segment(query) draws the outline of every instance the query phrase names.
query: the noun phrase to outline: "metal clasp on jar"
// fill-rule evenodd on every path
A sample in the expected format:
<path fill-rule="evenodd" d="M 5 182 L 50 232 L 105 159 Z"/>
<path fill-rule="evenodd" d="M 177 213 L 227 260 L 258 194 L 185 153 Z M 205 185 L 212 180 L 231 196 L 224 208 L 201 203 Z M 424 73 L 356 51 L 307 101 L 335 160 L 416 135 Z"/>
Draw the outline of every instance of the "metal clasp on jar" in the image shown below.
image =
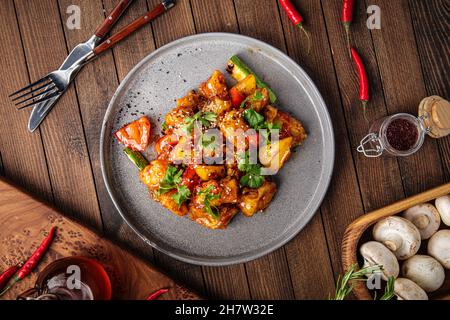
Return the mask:
<path fill-rule="evenodd" d="M 383 151 L 383 149 L 381 145 L 380 140 L 377 135 L 377 134 L 373 133 L 369 133 L 360 141 L 360 145 L 357 147 L 357 151 L 364 154 L 365 156 L 370 158 L 374 157 L 378 157 L 382 155 Z M 371 147 L 366 149 L 366 145 L 368 145 Z M 373 145 L 375 145 L 375 148 L 373 148 Z"/>

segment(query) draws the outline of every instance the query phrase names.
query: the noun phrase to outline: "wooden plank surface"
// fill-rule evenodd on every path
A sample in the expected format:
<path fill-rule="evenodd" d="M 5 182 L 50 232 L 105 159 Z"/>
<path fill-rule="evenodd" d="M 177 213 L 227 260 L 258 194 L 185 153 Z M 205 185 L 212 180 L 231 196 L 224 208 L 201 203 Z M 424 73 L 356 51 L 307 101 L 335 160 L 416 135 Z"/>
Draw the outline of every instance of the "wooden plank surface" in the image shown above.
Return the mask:
<path fill-rule="evenodd" d="M 307 55 L 305 37 L 288 19 L 275 0 L 227 0 L 221 1 L 179 0 L 174 8 L 84 68 L 72 86 L 38 130 L 31 135 L 26 130 L 29 111 L 16 112 L 6 98 L 0 111 L 0 149 L 2 173 L 42 198 L 53 202 L 58 208 L 122 243 L 145 259 L 164 269 L 169 275 L 211 298 L 269 299 L 300 299 L 325 298 L 333 291 L 337 275 L 342 272 L 340 257 L 343 232 L 348 224 L 362 214 L 450 180 L 450 138 L 435 140 L 427 138 L 423 148 L 414 156 L 402 159 L 390 158 L 367 159 L 356 152 L 356 146 L 369 129 L 359 105 L 357 76 L 347 50 L 345 36 L 340 20 L 341 1 L 295 0 L 295 4 L 305 19 L 305 25 L 312 37 L 312 51 Z M 321 91 L 331 115 L 335 132 L 337 154 L 332 182 L 320 210 L 306 228 L 284 247 L 264 257 L 246 264 L 216 268 L 195 266 L 179 262 L 151 249 L 123 223 L 108 196 L 100 173 L 98 141 L 104 112 L 118 84 L 138 61 L 160 46 L 187 35 L 213 31 L 241 33 L 266 41 L 288 54 L 306 70 Z M 448 43 L 448 3 L 444 0 L 357 1 L 351 32 L 352 43 L 362 56 L 370 78 L 371 98 L 367 114 L 369 121 L 397 112 L 416 113 L 419 101 L 427 95 L 438 94 L 449 100 Z M 0 11 L 1 41 L 0 64 L 6 80 L 0 87 L 2 97 L 56 68 L 74 45 L 88 38 L 117 0 L 5 0 Z M 158 0 L 135 0 L 114 30 L 129 22 L 157 4 Z M 373 3 L 381 8 L 381 30 L 368 30 L 366 26 L 366 7 Z M 65 24 L 68 15 L 65 10 L 73 3 L 81 8 L 81 29 L 69 30 Z"/>
<path fill-rule="evenodd" d="M 63 257 L 74 256 L 81 256 L 94 259 L 102 264 L 108 274 L 112 285 L 113 299 L 124 299 L 143 300 L 151 293 L 162 288 L 168 288 L 169 292 L 161 297 L 161 299 L 199 299 L 198 295 L 177 284 L 168 277 L 139 259 L 83 226 L 68 219 L 44 203 L 23 192 L 5 180 L 0 179 L 0 223 L 3 227 L 0 237 L 0 251 L 2 255 L 0 261 L 0 269 L 3 270 L 10 266 L 17 264 L 30 256 L 52 227 L 57 227 L 56 236 L 46 254 L 33 273 L 12 287 L 1 299 L 14 299 L 21 293 L 34 286 L 37 276 L 49 263 Z"/>

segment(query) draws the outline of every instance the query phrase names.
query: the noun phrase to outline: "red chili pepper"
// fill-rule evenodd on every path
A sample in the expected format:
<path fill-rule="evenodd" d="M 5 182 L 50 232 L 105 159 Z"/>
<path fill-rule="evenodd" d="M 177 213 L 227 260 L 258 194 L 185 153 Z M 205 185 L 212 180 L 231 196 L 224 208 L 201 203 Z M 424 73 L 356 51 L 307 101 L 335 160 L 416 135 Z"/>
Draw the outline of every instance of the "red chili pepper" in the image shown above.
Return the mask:
<path fill-rule="evenodd" d="M 293 23 L 296 27 L 297 26 L 303 31 L 307 38 L 308 42 L 308 54 L 311 46 L 311 42 L 309 34 L 305 28 L 304 29 L 303 23 L 304 19 L 303 18 L 297 10 L 290 0 L 279 0 L 279 2 L 282 7 L 286 13 L 288 17 Z"/>
<path fill-rule="evenodd" d="M 342 12 L 341 20 L 347 27 L 351 24 L 353 16 L 354 0 L 345 0 L 343 1 Z"/>
<path fill-rule="evenodd" d="M 352 22 L 353 16 L 354 0 L 344 0 L 343 2 L 341 20 L 346 31 L 347 43 L 349 49 L 350 51 L 351 45 L 350 47 L 349 33 L 349 29 Z"/>
<path fill-rule="evenodd" d="M 190 191 L 192 195 L 193 193 L 195 188 L 199 183 L 200 185 L 200 178 L 196 173 L 194 167 L 190 164 L 185 170 L 182 176 L 181 185 L 182 185 L 186 186 Z"/>
<path fill-rule="evenodd" d="M 20 266 L 21 265 L 17 265 L 13 266 L 4 271 L 0 276 L 0 290 L 1 290 L 5 287 L 8 282 L 14 275 L 19 270 Z"/>
<path fill-rule="evenodd" d="M 25 263 L 21 268 L 15 278 L 17 281 L 21 280 L 31 273 L 40 261 L 48 249 L 54 237 L 56 231 L 56 227 L 52 227 L 48 235 L 42 242 L 29 259 Z"/>
<path fill-rule="evenodd" d="M 0 293 L 0 296 L 10 289 L 15 283 L 23 279 L 32 272 L 48 249 L 54 237 L 56 231 L 56 227 L 52 227 L 48 235 L 42 242 L 39 246 L 31 256 L 20 269 L 17 274 L 17 275 L 14 279 L 13 283 Z"/>
<path fill-rule="evenodd" d="M 168 292 L 170 290 L 166 289 L 161 289 L 149 295 L 146 299 L 147 300 L 155 300 L 160 296 L 163 294 Z"/>
<path fill-rule="evenodd" d="M 369 84 L 367 74 L 362 60 L 357 52 L 354 48 L 351 48 L 351 55 L 354 62 L 356 66 L 359 79 L 359 99 L 361 100 L 363 107 L 364 113 L 364 117 L 367 104 L 369 100 Z"/>

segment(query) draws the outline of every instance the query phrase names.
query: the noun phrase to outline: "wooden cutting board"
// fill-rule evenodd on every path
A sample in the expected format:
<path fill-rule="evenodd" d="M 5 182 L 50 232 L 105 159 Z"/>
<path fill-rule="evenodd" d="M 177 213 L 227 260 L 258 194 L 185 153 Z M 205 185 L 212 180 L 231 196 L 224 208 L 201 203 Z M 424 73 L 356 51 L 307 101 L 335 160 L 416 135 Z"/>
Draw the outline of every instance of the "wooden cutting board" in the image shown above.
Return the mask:
<path fill-rule="evenodd" d="M 145 262 L 79 224 L 64 217 L 61 213 L 4 180 L 0 179 L 0 272 L 30 256 L 45 236 L 52 226 L 57 226 L 57 235 L 45 257 L 31 276 L 18 283 L 0 299 L 15 299 L 18 294 L 33 286 L 38 273 L 51 262 L 62 257 L 75 256 L 81 256 L 93 258 L 103 264 L 111 279 L 114 299 L 132 299 L 143 300 L 151 293 L 162 288 L 169 288 L 169 292 L 163 295 L 160 299 L 183 299 L 194 300 L 201 299 L 196 294 L 177 284 L 172 280 Z"/>

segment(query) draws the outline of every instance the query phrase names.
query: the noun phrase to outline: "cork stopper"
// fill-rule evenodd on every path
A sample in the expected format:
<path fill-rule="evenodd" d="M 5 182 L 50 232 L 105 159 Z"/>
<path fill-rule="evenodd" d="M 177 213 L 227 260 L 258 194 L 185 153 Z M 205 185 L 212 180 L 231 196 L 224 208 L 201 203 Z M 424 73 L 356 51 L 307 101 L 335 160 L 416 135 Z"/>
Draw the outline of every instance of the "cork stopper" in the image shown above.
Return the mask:
<path fill-rule="evenodd" d="M 450 134 L 450 102 L 438 96 L 431 96 L 423 99 L 419 105 L 418 113 L 424 124 L 427 130 L 427 134 L 431 137 L 436 138 L 440 138 L 446 136 Z"/>

